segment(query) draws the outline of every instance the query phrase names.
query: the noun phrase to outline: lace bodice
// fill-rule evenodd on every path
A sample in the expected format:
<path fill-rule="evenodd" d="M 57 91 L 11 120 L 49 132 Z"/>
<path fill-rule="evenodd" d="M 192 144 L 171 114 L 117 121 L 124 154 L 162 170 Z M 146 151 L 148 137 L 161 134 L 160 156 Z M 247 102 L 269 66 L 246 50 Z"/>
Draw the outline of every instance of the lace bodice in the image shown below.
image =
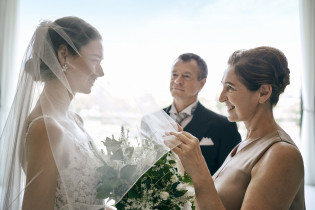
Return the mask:
<path fill-rule="evenodd" d="M 63 168 L 58 167 L 59 175 L 57 181 L 54 210 L 65 209 L 99 209 L 104 206 L 102 201 L 104 200 L 96 199 L 96 192 L 100 179 L 100 175 L 96 170 L 101 164 L 100 160 L 96 157 L 94 148 L 90 136 L 85 131 L 82 124 L 76 115 L 72 113 L 71 115 L 79 131 L 73 132 L 78 135 L 71 134 L 71 141 L 74 142 L 74 148 L 66 152 L 65 158 L 68 159 L 68 164 Z M 42 116 L 35 119 L 30 123 L 29 128 L 35 121 L 48 117 L 46 116 Z"/>
<path fill-rule="evenodd" d="M 68 167 L 58 172 L 63 174 L 58 177 L 56 190 L 55 201 L 55 209 L 61 209 L 67 204 L 67 200 L 73 200 L 70 198 L 74 198 L 73 202 L 78 203 L 88 204 L 95 205 L 102 205 L 102 200 L 95 199 L 97 186 L 100 179 L 99 175 L 97 175 L 96 169 L 98 166 L 98 164 L 94 162 L 95 158 L 90 158 L 90 154 L 86 151 L 78 144 L 74 151 L 78 152 L 71 155 L 73 159 L 70 163 Z M 76 156 L 80 153 L 84 153 L 87 159 L 82 159 Z M 68 180 L 61 180 L 61 176 L 62 177 Z M 67 187 L 67 195 L 64 188 Z M 67 186 L 64 186 L 63 183 L 67 183 Z M 83 209 L 81 206 L 76 209 Z M 94 209 L 98 209 L 101 207 L 97 207 Z"/>

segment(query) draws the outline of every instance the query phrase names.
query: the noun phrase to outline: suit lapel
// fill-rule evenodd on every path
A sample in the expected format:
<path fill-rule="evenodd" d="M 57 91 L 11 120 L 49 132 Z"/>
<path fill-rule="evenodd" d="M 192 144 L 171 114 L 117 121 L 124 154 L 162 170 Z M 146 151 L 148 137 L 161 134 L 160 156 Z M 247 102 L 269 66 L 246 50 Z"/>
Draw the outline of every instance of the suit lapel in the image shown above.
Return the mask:
<path fill-rule="evenodd" d="M 163 109 L 169 116 L 171 114 L 169 113 L 171 108 L 171 105 Z"/>
<path fill-rule="evenodd" d="M 187 125 L 184 129 L 184 131 L 186 131 L 190 133 L 193 133 L 195 137 L 199 138 L 199 142 L 205 135 L 208 130 L 211 123 L 213 123 L 213 121 L 209 116 L 207 109 L 199 102 L 198 101 L 197 107 L 194 113 L 194 115 L 192 119 Z M 169 116 L 169 112 L 171 108 L 171 106 L 169 106 L 163 109 Z"/>
<path fill-rule="evenodd" d="M 199 139 L 199 142 L 205 135 L 209 128 L 209 124 L 213 123 L 212 122 L 212 119 L 208 116 L 206 108 L 199 102 L 198 101 L 197 107 L 194 113 L 194 115 L 192 119 L 189 123 L 184 129 L 186 131 L 190 133 L 194 133 L 198 135 L 194 135 Z"/>

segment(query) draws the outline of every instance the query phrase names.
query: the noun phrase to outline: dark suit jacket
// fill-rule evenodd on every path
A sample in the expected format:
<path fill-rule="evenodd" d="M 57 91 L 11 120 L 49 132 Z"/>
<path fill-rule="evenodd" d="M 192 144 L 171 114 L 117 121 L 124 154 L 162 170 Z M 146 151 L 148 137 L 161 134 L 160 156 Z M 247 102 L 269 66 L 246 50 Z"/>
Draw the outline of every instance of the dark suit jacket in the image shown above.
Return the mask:
<path fill-rule="evenodd" d="M 198 103 L 192 119 L 189 124 L 183 129 L 193 135 L 201 141 L 203 137 L 209 138 L 213 141 L 214 145 L 208 146 L 201 146 L 202 153 L 204 157 L 210 171 L 212 175 L 217 171 L 224 161 L 226 157 L 233 148 L 241 141 L 241 137 L 237 129 L 237 126 L 235 122 L 229 122 L 226 117 L 225 117 L 205 108 L 199 101 Z M 164 110 L 168 115 L 171 107 L 171 106 L 165 108 Z"/>

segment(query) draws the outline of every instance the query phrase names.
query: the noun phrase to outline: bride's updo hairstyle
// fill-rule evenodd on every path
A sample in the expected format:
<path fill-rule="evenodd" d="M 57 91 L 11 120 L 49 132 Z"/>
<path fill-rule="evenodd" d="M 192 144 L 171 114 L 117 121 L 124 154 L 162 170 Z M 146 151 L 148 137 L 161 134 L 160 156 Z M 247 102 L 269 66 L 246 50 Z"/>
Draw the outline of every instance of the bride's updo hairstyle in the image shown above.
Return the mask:
<path fill-rule="evenodd" d="M 234 68 L 235 73 L 240 81 L 244 85 L 251 91 L 257 91 L 261 85 L 266 84 L 272 85 L 272 93 L 270 97 L 270 103 L 272 107 L 276 105 L 279 99 L 279 95 L 284 92 L 287 85 L 290 84 L 290 71 L 288 67 L 288 63 L 286 58 L 284 54 L 279 50 L 271 47 L 267 47 L 263 46 L 252 49 L 246 50 L 239 50 L 234 52 L 230 57 L 228 61 L 229 66 Z"/>
<path fill-rule="evenodd" d="M 90 40 L 102 39 L 102 38 L 99 32 L 92 26 L 88 23 L 81 19 L 77 17 L 73 17 L 69 16 L 70 17 L 65 17 L 55 20 L 54 23 L 61 27 L 62 27 L 65 32 L 71 39 L 77 50 L 80 51 L 81 47 L 82 47 L 88 44 Z M 54 30 L 51 27 L 48 31 L 48 33 L 50 37 L 55 51 L 57 56 L 57 53 L 59 46 L 63 44 L 67 46 L 69 51 L 74 55 L 77 55 L 76 51 Z"/>
<path fill-rule="evenodd" d="M 92 40 L 102 39 L 100 33 L 91 25 L 85 21 L 77 17 L 69 16 L 58 19 L 53 22 L 43 22 L 39 25 L 33 38 L 34 43 L 33 45 L 34 51 L 36 51 L 36 47 L 43 48 L 43 46 L 36 46 L 37 39 L 42 39 L 43 33 L 40 33 L 40 31 L 46 31 L 46 40 L 52 47 L 57 59 L 57 53 L 60 46 L 63 45 L 67 46 L 69 52 L 73 55 L 77 55 L 81 48 L 88 44 Z M 40 75 L 37 75 L 36 72 L 32 72 L 37 61 L 36 59 L 37 55 L 34 55 L 26 62 L 25 69 L 28 73 L 30 73 L 35 81 L 45 81 L 54 79 L 57 76 L 51 70 L 46 63 L 48 63 L 41 58 L 39 59 L 40 71 Z M 69 38 L 74 45 L 75 49 L 69 44 L 69 40 L 65 40 L 56 30 L 56 28 L 62 29 Z M 47 31 L 48 27 L 48 33 Z M 61 70 L 61 64 L 60 67 Z"/>

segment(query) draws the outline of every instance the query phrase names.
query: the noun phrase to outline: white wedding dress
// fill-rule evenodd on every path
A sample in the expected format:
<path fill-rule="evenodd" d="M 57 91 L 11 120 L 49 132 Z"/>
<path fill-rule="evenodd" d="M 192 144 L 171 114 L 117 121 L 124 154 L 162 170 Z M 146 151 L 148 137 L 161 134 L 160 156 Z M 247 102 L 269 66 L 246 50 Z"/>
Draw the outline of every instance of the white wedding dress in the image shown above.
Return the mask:
<path fill-rule="evenodd" d="M 78 209 L 82 210 L 87 209 L 91 210 L 91 205 L 98 209 L 104 207 L 104 201 L 100 199 L 96 199 L 96 192 L 100 178 L 100 174 L 95 170 L 102 164 L 99 160 L 95 155 L 96 150 L 89 135 L 84 130 L 82 123 L 74 113 L 68 113 L 74 119 L 73 122 L 76 128 L 76 136 L 70 135 L 74 138 L 69 141 L 74 141 L 74 148 L 64 153 L 68 163 L 63 169 L 59 168 L 59 175 L 57 181 L 54 210 L 67 209 Z M 28 131 L 35 121 L 51 117 L 45 116 L 41 116 L 34 119 L 29 125 Z M 87 148 L 87 144 L 92 145 Z M 89 205 L 88 207 L 84 207 L 85 205 Z"/>

